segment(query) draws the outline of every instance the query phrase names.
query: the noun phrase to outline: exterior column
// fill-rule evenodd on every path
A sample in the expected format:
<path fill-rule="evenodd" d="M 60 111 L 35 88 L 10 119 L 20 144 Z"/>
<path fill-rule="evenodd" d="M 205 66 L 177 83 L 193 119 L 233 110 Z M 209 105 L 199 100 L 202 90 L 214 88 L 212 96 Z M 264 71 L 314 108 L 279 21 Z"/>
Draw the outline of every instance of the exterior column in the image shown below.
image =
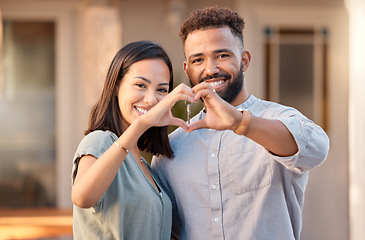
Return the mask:
<path fill-rule="evenodd" d="M 57 75 L 58 82 L 57 89 L 57 107 L 58 111 L 57 118 L 58 123 L 57 128 L 57 163 L 56 167 L 57 171 L 57 208 L 69 208 L 73 206 L 70 197 L 71 192 L 70 175 L 72 166 L 70 161 L 73 156 L 78 145 L 83 136 L 83 132 L 87 127 L 89 114 L 92 107 L 100 95 L 107 72 L 112 59 L 121 46 L 121 23 L 119 13 L 120 7 L 116 4 L 112 4 L 105 1 L 85 1 L 84 6 L 76 9 L 72 12 L 70 11 L 57 21 L 57 58 L 56 60 L 58 68 Z"/>
<path fill-rule="evenodd" d="M 114 4 L 108 4 L 98 5 L 89 3 L 85 8 L 82 21 L 82 27 L 83 31 L 82 40 L 82 64 L 83 84 L 82 88 L 84 91 L 88 112 L 95 103 L 99 97 L 102 89 L 109 66 L 114 56 L 122 45 L 121 38 L 121 23 L 118 6 Z"/>
<path fill-rule="evenodd" d="M 365 33 L 364 29 L 365 19 L 365 2 L 362 0 L 345 0 L 346 5 L 349 15 L 349 161 L 350 165 L 349 168 L 350 174 L 349 184 L 350 188 L 349 192 L 350 214 L 350 240 L 360 240 L 365 239 L 365 188 L 365 137 L 365 113 L 364 109 L 365 97 L 364 91 L 365 87 L 365 70 L 363 60 L 365 53 Z M 341 114 L 339 109 L 338 114 Z"/>

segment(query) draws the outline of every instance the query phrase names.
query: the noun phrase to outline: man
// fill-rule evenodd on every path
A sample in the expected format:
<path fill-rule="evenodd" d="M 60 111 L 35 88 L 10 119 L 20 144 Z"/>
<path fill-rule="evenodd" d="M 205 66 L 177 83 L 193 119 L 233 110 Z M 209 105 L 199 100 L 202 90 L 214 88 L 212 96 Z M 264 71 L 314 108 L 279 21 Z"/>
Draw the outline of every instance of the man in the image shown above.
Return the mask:
<path fill-rule="evenodd" d="M 174 227 L 180 231 L 180 239 L 235 239 L 244 240 L 248 239 L 259 240 L 263 239 L 280 240 L 299 239 L 302 223 L 302 211 L 305 189 L 308 179 L 308 171 L 322 163 L 326 158 L 329 148 L 329 139 L 323 130 L 296 110 L 276 103 L 261 100 L 249 94 L 245 84 L 244 73 L 248 68 L 251 57 L 250 53 L 244 50 L 242 31 L 245 23 L 239 15 L 227 9 L 213 7 L 194 11 L 180 28 L 180 36 L 183 42 L 185 57 L 184 70 L 192 85 L 197 98 L 202 98 L 204 102 L 204 109 L 192 119 L 188 133 L 179 128 L 170 135 L 170 142 L 175 155 L 174 159 L 170 160 L 162 157 L 153 159 L 152 166 L 160 177 L 176 208 Z"/>

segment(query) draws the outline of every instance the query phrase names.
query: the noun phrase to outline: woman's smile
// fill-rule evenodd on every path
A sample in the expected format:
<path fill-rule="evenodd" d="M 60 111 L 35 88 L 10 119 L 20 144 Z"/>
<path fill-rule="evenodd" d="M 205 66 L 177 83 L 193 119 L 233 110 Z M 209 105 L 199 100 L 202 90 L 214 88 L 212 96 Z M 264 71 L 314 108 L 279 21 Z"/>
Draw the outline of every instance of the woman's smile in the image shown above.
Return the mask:
<path fill-rule="evenodd" d="M 138 107 L 136 106 L 134 107 L 139 115 L 143 115 L 144 114 L 148 112 L 146 111 L 150 110 L 142 107 Z"/>

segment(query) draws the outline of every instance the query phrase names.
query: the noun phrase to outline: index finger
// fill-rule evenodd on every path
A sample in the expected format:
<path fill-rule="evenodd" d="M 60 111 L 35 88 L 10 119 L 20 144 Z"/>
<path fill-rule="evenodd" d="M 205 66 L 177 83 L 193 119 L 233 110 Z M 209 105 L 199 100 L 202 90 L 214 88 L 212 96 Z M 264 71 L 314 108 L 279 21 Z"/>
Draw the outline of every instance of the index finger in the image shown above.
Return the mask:
<path fill-rule="evenodd" d="M 192 89 L 195 94 L 199 91 L 203 89 L 208 89 L 209 91 L 209 89 L 213 91 L 213 87 L 209 84 L 205 82 L 202 82 L 198 84 L 193 87 Z"/>

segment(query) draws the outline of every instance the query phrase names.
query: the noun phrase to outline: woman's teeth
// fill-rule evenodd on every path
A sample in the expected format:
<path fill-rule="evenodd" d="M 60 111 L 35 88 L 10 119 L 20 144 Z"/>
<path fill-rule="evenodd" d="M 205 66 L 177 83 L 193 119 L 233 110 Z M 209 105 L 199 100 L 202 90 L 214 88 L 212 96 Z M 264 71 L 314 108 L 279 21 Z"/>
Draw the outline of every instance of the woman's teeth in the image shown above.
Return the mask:
<path fill-rule="evenodd" d="M 139 112 L 143 114 L 147 113 L 147 110 L 143 109 L 139 107 L 135 107 L 135 109 Z"/>

